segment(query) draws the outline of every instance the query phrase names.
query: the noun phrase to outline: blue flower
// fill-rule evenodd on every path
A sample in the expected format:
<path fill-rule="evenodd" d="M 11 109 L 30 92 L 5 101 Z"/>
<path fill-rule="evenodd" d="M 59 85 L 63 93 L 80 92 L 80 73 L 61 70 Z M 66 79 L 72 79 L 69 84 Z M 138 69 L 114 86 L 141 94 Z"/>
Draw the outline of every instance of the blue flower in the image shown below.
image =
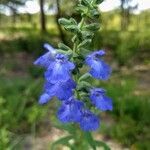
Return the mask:
<path fill-rule="evenodd" d="M 106 64 L 102 59 L 101 61 L 100 57 L 106 54 L 105 53 L 103 50 L 98 50 L 100 51 L 96 51 L 90 54 L 86 57 L 86 64 L 91 67 L 90 71 L 89 71 L 92 76 L 97 79 L 106 80 L 109 78 L 111 71 L 111 69 L 108 64 Z"/>
<path fill-rule="evenodd" d="M 57 115 L 60 121 L 64 123 L 71 122 L 78 122 L 81 118 L 81 110 L 83 106 L 83 103 L 80 101 L 72 97 L 69 98 L 69 99 L 62 102 L 62 104 L 59 109 Z"/>
<path fill-rule="evenodd" d="M 50 99 L 51 101 L 52 96 L 48 95 L 50 94 L 44 93 L 40 96 L 39 103 L 40 104 L 46 104 Z"/>
<path fill-rule="evenodd" d="M 44 43 L 44 48 L 48 50 L 48 52 L 45 52 L 47 53 L 43 55 L 38 58 L 34 63 L 36 65 L 46 68 L 48 68 L 51 63 L 54 59 L 54 57 L 56 53 L 56 49 L 55 49 L 50 45 L 46 43 L 45 45 Z"/>
<path fill-rule="evenodd" d="M 55 96 L 60 100 L 65 100 L 70 98 L 73 94 L 73 90 L 76 86 L 76 83 L 71 79 L 67 80 L 69 81 L 63 82 L 58 82 L 54 84 L 47 82 L 45 83 L 44 88 L 44 92 L 51 96 L 51 97 Z"/>
<path fill-rule="evenodd" d="M 82 112 L 82 116 L 80 122 L 80 126 L 82 130 L 87 131 L 93 131 L 98 129 L 100 124 L 99 118 L 93 113 L 91 111 L 87 110 L 83 110 Z"/>
<path fill-rule="evenodd" d="M 54 60 L 49 66 L 48 69 L 45 73 L 45 77 L 47 80 L 48 81 L 52 83 L 63 82 L 68 81 L 66 80 L 70 79 L 71 75 L 70 72 L 71 74 L 71 69 L 72 71 L 75 67 L 75 66 L 72 62 L 68 61 L 68 57 L 66 55 L 62 54 L 56 54 L 55 58 L 55 62 Z"/>
<path fill-rule="evenodd" d="M 111 110 L 113 109 L 112 102 L 112 100 L 104 94 L 106 93 L 104 89 L 100 88 L 93 88 L 92 90 L 91 88 L 90 97 L 90 98 L 92 102 L 96 107 L 102 111 Z"/>

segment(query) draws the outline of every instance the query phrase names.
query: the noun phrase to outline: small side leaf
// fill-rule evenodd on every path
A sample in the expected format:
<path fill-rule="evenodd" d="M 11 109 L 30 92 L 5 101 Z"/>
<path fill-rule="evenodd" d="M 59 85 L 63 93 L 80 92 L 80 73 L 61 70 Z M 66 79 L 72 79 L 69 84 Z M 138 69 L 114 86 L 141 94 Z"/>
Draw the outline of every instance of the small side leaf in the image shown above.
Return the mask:
<path fill-rule="evenodd" d="M 69 140 L 73 139 L 73 136 L 65 136 L 67 137 L 63 137 L 59 139 L 53 143 L 52 142 L 51 149 L 52 150 L 56 150 L 56 146 L 59 145 L 64 145 L 71 148 L 71 150 L 74 150 L 73 145 L 72 147 L 70 143 L 69 145 Z"/>
<path fill-rule="evenodd" d="M 87 142 L 91 147 L 92 148 L 94 149 L 92 150 L 96 150 L 96 144 L 93 138 L 91 133 L 89 132 L 84 132 L 84 136 Z"/>
<path fill-rule="evenodd" d="M 60 49 L 66 50 L 70 50 L 70 48 L 66 45 L 62 43 L 59 43 L 58 46 Z"/>
<path fill-rule="evenodd" d="M 88 73 L 83 74 L 79 79 L 79 82 L 88 78 L 92 76 Z"/>
<path fill-rule="evenodd" d="M 96 139 L 95 143 L 97 147 L 103 147 L 104 149 L 105 150 L 111 150 L 107 144 L 101 141 L 97 141 Z"/>
<path fill-rule="evenodd" d="M 61 18 L 58 20 L 59 24 L 64 25 L 70 25 L 71 23 L 71 21 L 65 18 Z"/>

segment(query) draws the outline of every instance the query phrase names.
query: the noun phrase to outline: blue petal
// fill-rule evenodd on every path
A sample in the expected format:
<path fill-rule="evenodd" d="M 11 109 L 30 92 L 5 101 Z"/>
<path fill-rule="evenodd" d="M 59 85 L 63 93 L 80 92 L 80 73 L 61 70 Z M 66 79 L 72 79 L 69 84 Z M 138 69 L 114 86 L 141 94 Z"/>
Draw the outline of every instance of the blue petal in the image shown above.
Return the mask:
<path fill-rule="evenodd" d="M 49 82 L 54 83 L 60 82 L 64 82 L 70 79 L 71 75 L 70 76 L 70 71 L 69 71 L 67 67 L 66 69 L 66 66 L 59 63 L 54 62 L 56 63 L 53 64 L 49 66 L 51 67 L 45 72 L 45 77 Z M 53 69 L 52 67 L 53 65 Z"/>
<path fill-rule="evenodd" d="M 54 84 L 47 82 L 45 84 L 44 89 L 48 94 L 52 96 L 56 96 L 58 99 L 63 100 L 69 99 L 73 94 L 73 90 L 76 86 L 75 82 L 71 79 L 70 79 L 66 82 L 58 82 Z"/>
<path fill-rule="evenodd" d="M 102 111 L 111 110 L 113 109 L 112 101 L 109 97 L 105 96 L 105 92 L 104 89 L 98 88 L 93 89 L 91 91 L 90 98 L 92 102 L 96 107 Z"/>
<path fill-rule="evenodd" d="M 106 54 L 104 50 L 97 50 L 99 51 L 95 51 L 93 54 L 93 55 L 104 56 Z"/>
<path fill-rule="evenodd" d="M 75 66 L 72 62 L 68 61 L 68 59 L 67 55 L 61 54 L 58 53 L 56 56 L 56 61 L 57 63 L 61 63 L 63 65 L 69 70 L 73 70 L 75 67 Z"/>
<path fill-rule="evenodd" d="M 62 105 L 61 106 L 58 111 L 57 115 L 60 121 L 64 123 L 71 122 L 79 122 L 77 121 L 81 120 L 81 110 L 83 106 L 83 103 L 71 97 L 69 100 L 63 101 Z"/>
<path fill-rule="evenodd" d="M 111 72 L 111 68 L 103 61 L 102 60 L 100 61 L 93 61 L 92 65 L 91 66 L 90 74 L 95 78 L 103 80 L 107 80 L 110 76 Z"/>
<path fill-rule="evenodd" d="M 90 67 L 92 64 L 94 59 L 95 61 L 97 59 L 98 61 L 99 58 L 100 57 L 104 55 L 105 55 L 105 51 L 103 50 L 98 50 L 100 51 L 95 51 L 90 54 L 86 57 L 86 65 L 87 63 Z"/>
<path fill-rule="evenodd" d="M 45 74 L 45 77 L 49 82 L 54 83 L 60 82 L 64 82 L 70 79 L 71 75 L 71 69 L 72 71 L 75 67 L 75 66 L 72 62 L 68 61 L 68 57 L 66 55 L 60 54 L 56 54 L 55 59 L 55 61 L 49 65 L 48 69 Z"/>
<path fill-rule="evenodd" d="M 36 65 L 47 68 L 53 60 L 52 56 L 51 58 L 51 54 L 52 53 L 48 52 L 47 53 L 43 55 L 37 59 L 36 60 L 34 63 L 34 65 Z"/>
<path fill-rule="evenodd" d="M 95 114 L 88 110 L 83 110 L 82 115 L 82 117 L 80 121 L 80 126 L 83 131 L 93 131 L 98 129 L 100 124 L 99 119 Z"/>
<path fill-rule="evenodd" d="M 45 43 L 43 47 L 49 51 L 52 55 L 55 55 L 56 53 L 56 49 L 53 48 L 50 44 L 46 43 Z"/>
<path fill-rule="evenodd" d="M 43 67 L 48 68 L 50 64 L 54 61 L 54 57 L 56 53 L 56 51 L 52 46 L 48 44 L 44 44 L 44 49 L 45 47 L 48 51 L 48 52 L 41 56 L 37 59 L 36 60 L 34 63 L 34 65 L 37 65 Z"/>
<path fill-rule="evenodd" d="M 109 77 L 111 72 L 111 68 L 102 60 L 99 58 L 105 54 L 105 51 L 101 50 L 97 51 L 96 51 L 92 53 L 87 56 L 85 61 L 88 66 L 90 66 L 90 68 L 91 68 L 89 72 L 90 72 L 91 75 L 95 78 L 103 80 L 107 80 Z"/>
<path fill-rule="evenodd" d="M 69 99 L 73 94 L 73 90 L 76 86 L 75 82 L 72 80 L 70 79 L 66 82 L 61 82 L 59 85 L 59 90 L 57 90 L 56 95 L 58 98 L 58 99 L 63 100 Z"/>
<path fill-rule="evenodd" d="M 46 104 L 52 97 L 46 93 L 45 93 L 41 95 L 39 100 L 39 104 Z"/>
<path fill-rule="evenodd" d="M 74 63 L 70 62 L 69 61 L 66 65 L 66 68 L 67 66 L 69 70 L 73 70 L 75 67 Z"/>

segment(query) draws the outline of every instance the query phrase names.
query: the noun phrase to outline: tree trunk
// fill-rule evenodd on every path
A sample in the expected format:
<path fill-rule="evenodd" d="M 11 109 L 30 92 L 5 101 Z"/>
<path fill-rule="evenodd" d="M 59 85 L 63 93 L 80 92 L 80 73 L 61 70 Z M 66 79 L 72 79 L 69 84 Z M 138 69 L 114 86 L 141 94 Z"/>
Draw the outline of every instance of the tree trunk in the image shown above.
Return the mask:
<path fill-rule="evenodd" d="M 12 10 L 12 24 L 15 28 L 16 22 L 16 17 L 17 15 L 16 10 L 12 9 L 11 12 Z"/>
<path fill-rule="evenodd" d="M 126 25 L 125 21 L 126 19 L 125 15 L 126 15 L 124 7 L 125 0 L 121 0 L 121 30 L 125 30 L 126 29 Z"/>
<path fill-rule="evenodd" d="M 64 44 L 66 44 L 65 37 L 65 36 L 61 27 L 59 23 L 58 24 L 58 20 L 61 16 L 60 4 L 60 0 L 56 0 L 57 8 L 56 22 L 59 32 L 61 40 Z"/>
<path fill-rule="evenodd" d="M 44 0 L 39 0 L 40 6 L 40 20 L 41 30 L 42 32 L 46 32 L 46 22 L 44 10 Z"/>

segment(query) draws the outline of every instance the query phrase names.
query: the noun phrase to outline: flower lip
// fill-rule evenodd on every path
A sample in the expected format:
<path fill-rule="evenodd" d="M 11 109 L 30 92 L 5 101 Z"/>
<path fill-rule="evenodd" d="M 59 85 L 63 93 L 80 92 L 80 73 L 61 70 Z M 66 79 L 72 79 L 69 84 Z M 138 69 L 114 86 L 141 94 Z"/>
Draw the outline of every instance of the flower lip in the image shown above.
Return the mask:
<path fill-rule="evenodd" d="M 80 126 L 82 130 L 87 131 L 93 131 L 97 129 L 98 129 L 98 128 L 100 124 L 97 114 L 96 116 L 94 113 L 87 109 L 83 109 L 82 112 L 82 116 L 80 122 Z"/>
<path fill-rule="evenodd" d="M 56 53 L 56 49 L 53 48 L 50 44 L 46 43 L 43 45 L 44 49 L 45 49 L 51 52 L 52 53 Z"/>
<path fill-rule="evenodd" d="M 82 102 L 74 98 L 74 96 L 71 96 L 69 99 L 64 101 L 64 104 L 67 105 L 73 104 L 76 100 L 77 101 L 82 104 Z"/>
<path fill-rule="evenodd" d="M 93 53 L 93 58 L 96 60 L 98 60 L 100 57 L 105 55 L 105 51 L 104 50 L 100 50 Z"/>
<path fill-rule="evenodd" d="M 90 90 L 92 95 L 93 94 L 96 96 L 100 96 L 101 94 L 105 94 L 106 92 L 107 91 L 102 88 L 94 88 Z"/>
<path fill-rule="evenodd" d="M 83 109 L 82 112 L 84 117 L 88 117 L 91 116 L 91 112 L 89 110 Z"/>
<path fill-rule="evenodd" d="M 61 63 L 65 63 L 68 59 L 66 55 L 62 54 L 58 54 L 60 53 L 56 54 L 56 62 Z"/>

